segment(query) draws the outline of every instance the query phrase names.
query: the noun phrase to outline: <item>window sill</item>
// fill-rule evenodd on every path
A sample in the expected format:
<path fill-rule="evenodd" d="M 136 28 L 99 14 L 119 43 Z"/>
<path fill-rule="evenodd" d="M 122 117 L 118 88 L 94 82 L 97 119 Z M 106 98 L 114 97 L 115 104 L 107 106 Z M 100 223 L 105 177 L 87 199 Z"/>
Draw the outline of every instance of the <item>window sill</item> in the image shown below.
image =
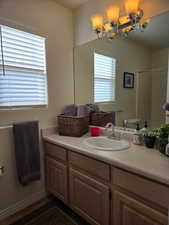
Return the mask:
<path fill-rule="evenodd" d="M 112 104 L 116 104 L 116 102 L 114 101 L 111 101 L 107 102 L 96 102 L 93 104 L 102 105 L 100 104 L 105 105 Z"/>
<path fill-rule="evenodd" d="M 24 110 L 32 110 L 32 109 L 47 110 L 48 109 L 48 105 L 43 105 L 39 106 L 25 106 L 11 107 L 0 107 L 0 111 L 9 111 Z"/>

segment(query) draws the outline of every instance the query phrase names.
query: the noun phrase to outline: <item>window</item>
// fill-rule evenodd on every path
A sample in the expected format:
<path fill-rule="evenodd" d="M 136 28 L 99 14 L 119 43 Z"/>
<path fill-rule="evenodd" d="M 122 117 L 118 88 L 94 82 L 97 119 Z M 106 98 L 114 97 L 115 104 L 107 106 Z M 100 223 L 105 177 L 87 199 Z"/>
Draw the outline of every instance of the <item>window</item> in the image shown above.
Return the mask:
<path fill-rule="evenodd" d="M 29 33 L 14 29 L 6 26 L 0 25 L 0 41 L 1 39 L 0 49 L 0 108 L 5 107 L 30 106 L 47 105 L 47 82 L 46 75 L 45 42 L 45 38 Z"/>
<path fill-rule="evenodd" d="M 94 53 L 94 101 L 95 103 L 104 102 L 108 102 L 115 101 L 115 87 L 116 69 L 116 59 L 113 58 L 108 56 L 103 55 L 96 53 Z"/>

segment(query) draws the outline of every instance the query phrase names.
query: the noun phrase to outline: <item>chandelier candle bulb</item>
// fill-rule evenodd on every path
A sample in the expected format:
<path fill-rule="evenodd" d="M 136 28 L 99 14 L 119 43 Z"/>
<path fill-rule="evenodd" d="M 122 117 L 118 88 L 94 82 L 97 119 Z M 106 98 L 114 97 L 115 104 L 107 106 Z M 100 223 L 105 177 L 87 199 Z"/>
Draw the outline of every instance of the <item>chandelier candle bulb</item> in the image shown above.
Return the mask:
<path fill-rule="evenodd" d="M 117 24 L 118 22 L 120 11 L 119 7 L 112 7 L 108 9 L 107 12 L 107 18 L 109 23 L 113 24 Z"/>
<path fill-rule="evenodd" d="M 127 16 L 123 16 L 119 18 L 119 21 L 121 25 L 129 22 L 129 18 Z"/>
<path fill-rule="evenodd" d="M 91 21 L 92 19 L 92 25 L 94 30 L 102 30 L 103 24 L 103 16 L 102 16 L 98 14 L 97 14 L 93 16 L 92 15 Z"/>
<path fill-rule="evenodd" d="M 125 6 L 126 12 L 128 15 L 131 14 L 136 14 L 138 12 L 139 4 L 139 0 L 125 0 Z"/>
<path fill-rule="evenodd" d="M 104 25 L 104 29 L 107 33 L 108 32 L 112 30 L 112 26 L 108 23 Z"/>

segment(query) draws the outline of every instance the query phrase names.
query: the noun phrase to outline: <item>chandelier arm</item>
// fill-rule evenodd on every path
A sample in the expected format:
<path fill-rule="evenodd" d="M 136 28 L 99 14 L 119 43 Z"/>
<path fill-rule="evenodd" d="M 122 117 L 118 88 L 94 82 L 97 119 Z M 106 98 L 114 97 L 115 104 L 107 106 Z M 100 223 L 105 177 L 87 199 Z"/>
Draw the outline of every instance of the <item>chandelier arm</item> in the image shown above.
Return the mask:
<path fill-rule="evenodd" d="M 110 22 L 106 21 L 103 25 L 98 28 L 94 29 L 94 30 L 100 40 L 101 38 L 107 37 L 112 39 L 117 36 L 125 36 L 129 34 L 129 32 L 136 30 L 138 30 L 142 31 L 147 27 L 148 23 L 148 21 L 141 23 L 141 19 L 143 18 L 144 13 L 142 9 L 138 9 L 137 13 L 130 13 L 128 16 L 119 17 L 118 21 L 116 23 L 114 22 Z M 121 22 L 121 19 L 124 17 L 123 22 Z"/>

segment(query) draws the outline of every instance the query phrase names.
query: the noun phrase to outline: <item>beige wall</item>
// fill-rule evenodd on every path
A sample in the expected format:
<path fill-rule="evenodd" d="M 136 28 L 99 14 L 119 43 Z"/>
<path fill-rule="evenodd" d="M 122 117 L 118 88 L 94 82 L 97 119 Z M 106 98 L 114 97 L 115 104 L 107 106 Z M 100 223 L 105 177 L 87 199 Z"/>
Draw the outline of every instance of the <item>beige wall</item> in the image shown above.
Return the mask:
<path fill-rule="evenodd" d="M 90 19 L 92 15 L 96 13 L 100 13 L 104 15 L 106 9 L 111 3 L 112 5 L 112 0 L 91 0 L 93 1 L 89 1 L 83 5 L 75 11 L 75 16 L 74 20 L 75 20 L 74 26 L 75 32 L 75 45 L 80 45 L 88 42 L 92 40 L 96 39 L 96 35 L 92 31 Z M 145 18 L 153 17 L 169 10 L 169 1 L 167 0 L 140 0 L 140 7 L 144 10 Z M 121 3 L 125 2 L 121 0 L 114 0 L 113 3 L 118 5 L 121 6 L 122 14 L 124 14 L 124 5 Z"/>
<path fill-rule="evenodd" d="M 138 78 L 139 80 L 137 88 L 137 103 L 138 101 L 137 108 L 138 108 L 137 113 L 137 117 L 142 119 L 144 120 L 148 120 L 149 124 L 149 126 L 153 128 L 155 127 L 159 127 L 163 124 L 165 123 L 165 113 L 163 109 L 162 108 L 163 104 L 166 102 L 167 88 L 168 66 L 168 48 L 165 48 L 161 49 L 156 49 L 152 50 L 151 61 L 151 67 L 152 71 L 148 72 L 143 72 L 138 74 Z"/>
<path fill-rule="evenodd" d="M 151 111 L 151 125 L 152 127 L 156 127 L 165 122 L 165 113 L 162 107 L 166 101 L 167 89 L 168 66 L 168 48 L 163 48 L 165 49 L 158 49 L 153 51 L 152 54 L 152 67 L 154 72 L 152 72 L 152 92 Z"/>
<path fill-rule="evenodd" d="M 73 94 L 73 37 L 72 14 L 70 10 L 59 5 L 53 0 L 0 0 L 0 17 L 1 23 L 7 24 L 21 29 L 42 35 L 46 37 L 46 43 L 48 72 L 49 108 L 39 109 L 17 110 L 0 111 L 0 125 L 10 124 L 15 121 L 38 120 L 40 121 L 40 127 L 47 127 L 56 124 L 56 115 L 60 112 L 64 105 L 73 103 L 74 99 Z M 14 156 L 12 129 L 4 129 L 0 131 L 0 165 L 5 165 L 5 173 L 3 177 L 0 177 L 0 214 L 5 211 L 1 211 L 23 200 L 31 198 L 30 196 L 44 190 L 44 186 L 43 182 L 36 182 L 26 187 L 22 187 L 17 181 Z"/>
<path fill-rule="evenodd" d="M 136 118 L 138 118 L 142 120 L 142 121 L 146 121 L 148 122 L 148 126 L 150 126 L 151 116 L 151 111 L 152 85 L 152 73 L 150 72 L 145 71 L 137 73 L 136 74 L 136 84 L 137 82 L 136 89 Z"/>
<path fill-rule="evenodd" d="M 102 40 L 98 40 L 92 41 L 86 44 L 76 47 L 74 51 L 75 65 L 75 102 L 78 104 L 92 103 L 92 97 L 93 63 L 93 55 L 95 51 L 114 57 L 117 61 L 117 68 L 116 91 L 116 102 L 111 104 L 102 104 L 101 107 L 104 110 L 111 111 L 117 111 L 122 110 L 123 112 L 117 114 L 117 124 L 122 126 L 122 120 L 132 118 L 136 118 L 136 82 L 134 89 L 123 89 L 123 72 L 133 72 L 147 69 L 151 67 L 151 50 L 133 41 L 126 40 L 120 39 L 116 39 L 111 41 Z"/>
<path fill-rule="evenodd" d="M 169 102 L 169 49 L 168 52 L 168 70 L 167 83 L 167 93 L 166 102 Z M 166 116 L 166 123 L 169 123 L 169 116 Z"/>

